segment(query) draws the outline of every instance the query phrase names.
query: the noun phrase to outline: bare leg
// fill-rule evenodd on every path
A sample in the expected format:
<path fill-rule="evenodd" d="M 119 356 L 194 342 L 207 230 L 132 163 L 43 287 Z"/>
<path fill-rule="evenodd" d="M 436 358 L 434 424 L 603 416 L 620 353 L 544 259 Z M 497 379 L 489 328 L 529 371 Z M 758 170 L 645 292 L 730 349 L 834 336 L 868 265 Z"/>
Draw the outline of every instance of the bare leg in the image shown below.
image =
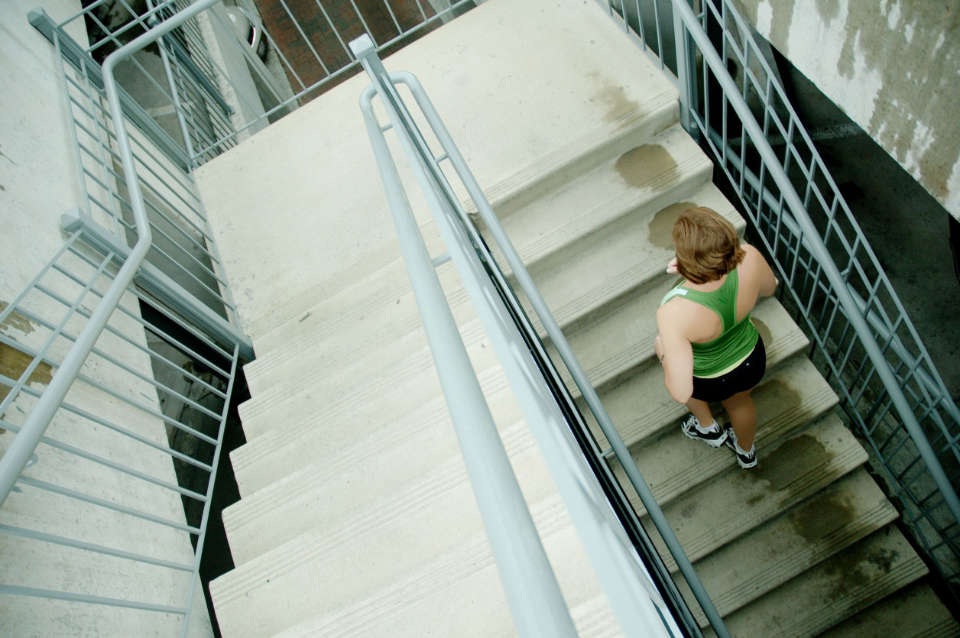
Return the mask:
<path fill-rule="evenodd" d="M 757 420 L 756 407 L 749 390 L 736 394 L 721 402 L 729 417 L 739 446 L 743 451 L 749 451 L 753 445 L 756 432 Z"/>
<path fill-rule="evenodd" d="M 710 426 L 714 420 L 708 403 L 691 397 L 686 403 L 686 405 L 694 416 L 699 420 L 701 427 L 706 428 Z"/>

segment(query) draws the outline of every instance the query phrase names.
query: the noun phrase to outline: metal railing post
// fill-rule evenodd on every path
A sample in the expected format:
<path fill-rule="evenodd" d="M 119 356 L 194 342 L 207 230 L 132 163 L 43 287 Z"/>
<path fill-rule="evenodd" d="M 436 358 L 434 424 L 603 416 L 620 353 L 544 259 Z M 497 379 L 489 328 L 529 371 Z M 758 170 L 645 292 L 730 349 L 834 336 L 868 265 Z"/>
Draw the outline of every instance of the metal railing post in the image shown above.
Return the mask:
<path fill-rule="evenodd" d="M 696 96 L 695 80 L 696 76 L 696 67 L 693 49 L 689 46 L 689 42 L 679 13 L 678 5 L 687 1 L 685 0 L 672 0 L 674 39 L 677 68 L 681 124 L 688 134 L 699 140 L 699 131 L 692 122 L 690 111 L 694 107 Z"/>

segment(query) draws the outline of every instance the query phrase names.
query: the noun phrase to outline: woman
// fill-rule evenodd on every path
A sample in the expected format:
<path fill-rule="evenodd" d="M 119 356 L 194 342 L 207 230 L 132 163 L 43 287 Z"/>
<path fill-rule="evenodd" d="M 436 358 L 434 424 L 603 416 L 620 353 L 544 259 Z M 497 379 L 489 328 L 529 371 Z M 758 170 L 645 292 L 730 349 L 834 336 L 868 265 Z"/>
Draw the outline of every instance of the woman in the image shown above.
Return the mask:
<path fill-rule="evenodd" d="M 740 467 L 747 469 L 758 465 L 754 443 L 757 418 L 751 390 L 762 379 L 766 363 L 764 344 L 749 317 L 759 298 L 772 295 L 778 283 L 770 267 L 757 249 L 740 241 L 732 225 L 712 209 L 695 207 L 684 212 L 674 225 L 672 235 L 676 256 L 668 265 L 667 272 L 680 274 L 685 279 L 665 295 L 657 312 L 658 333 L 654 348 L 664 370 L 666 388 L 675 400 L 686 405 L 692 412 L 680 424 L 685 435 L 717 447 L 725 443 L 734 450 Z M 731 422 L 732 430 L 720 427 L 712 415 L 709 403 L 720 401 Z"/>

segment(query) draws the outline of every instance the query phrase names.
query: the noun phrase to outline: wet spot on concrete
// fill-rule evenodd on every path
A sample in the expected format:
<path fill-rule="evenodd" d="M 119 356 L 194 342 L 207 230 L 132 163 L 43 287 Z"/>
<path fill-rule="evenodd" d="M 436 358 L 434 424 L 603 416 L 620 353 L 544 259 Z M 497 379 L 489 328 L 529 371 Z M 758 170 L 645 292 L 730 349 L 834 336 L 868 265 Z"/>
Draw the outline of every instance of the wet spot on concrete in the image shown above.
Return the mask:
<path fill-rule="evenodd" d="M 680 512 L 681 516 L 688 519 L 693 518 L 696 512 L 697 508 L 697 504 L 695 502 L 691 502 L 683 506 Z"/>
<path fill-rule="evenodd" d="M 678 178 L 677 164 L 665 147 L 657 144 L 639 146 L 621 155 L 616 162 L 615 167 L 623 180 L 628 184 L 637 188 L 649 188 L 654 180 L 663 180 L 667 183 L 674 181 Z"/>
<path fill-rule="evenodd" d="M 17 330 L 24 334 L 28 334 L 34 331 L 34 326 L 26 317 L 16 312 L 11 312 L 9 316 L 0 324 L 0 330 L 6 331 L 9 327 Z M 0 313 L 4 312 L 8 306 L 8 302 L 0 301 Z"/>
<path fill-rule="evenodd" d="M 761 494 L 756 494 L 747 499 L 746 504 L 749 506 L 753 506 L 763 501 L 765 495 Z"/>
<path fill-rule="evenodd" d="M 31 356 L 13 347 L 0 343 L 0 374 L 11 379 L 18 380 L 33 360 Z M 28 378 L 28 383 L 37 383 L 45 385 L 49 383 L 52 377 L 52 367 L 41 361 Z M 0 401 L 5 399 L 11 388 L 0 382 Z"/>
<path fill-rule="evenodd" d="M 673 248 L 672 235 L 672 230 L 676 221 L 683 212 L 690 208 L 698 206 L 691 202 L 678 202 L 660 210 L 653 217 L 649 225 L 649 231 L 648 238 L 651 244 L 657 247 L 672 250 Z"/>
<path fill-rule="evenodd" d="M 844 552 L 827 561 L 827 573 L 833 577 L 833 595 L 847 594 L 851 589 L 868 585 L 880 574 L 887 574 L 891 571 L 899 556 L 898 552 L 884 548 L 872 549 L 868 546 L 860 545 L 849 548 Z"/>
<path fill-rule="evenodd" d="M 794 511 L 788 516 L 796 533 L 811 542 L 816 542 L 828 534 L 852 521 L 854 517 L 854 511 L 847 501 L 835 494 L 826 499 L 821 499 L 807 504 L 800 509 Z"/>
<path fill-rule="evenodd" d="M 762 458 L 757 470 L 753 471 L 755 478 L 768 481 L 770 490 L 778 492 L 789 488 L 797 477 L 807 472 L 814 467 L 821 466 L 833 455 L 817 438 L 809 434 L 802 434 L 785 442 L 776 449 Z"/>
<path fill-rule="evenodd" d="M 759 386 L 754 395 L 761 420 L 761 428 L 764 415 L 770 417 L 784 413 L 802 404 L 802 396 L 795 388 L 779 378 L 774 378 L 763 383 Z"/>
<path fill-rule="evenodd" d="M 767 349 L 772 342 L 772 335 L 767 325 L 762 321 L 755 317 L 751 317 L 752 322 L 756 328 Z"/>
<path fill-rule="evenodd" d="M 603 119 L 608 122 L 614 122 L 628 113 L 638 110 L 639 104 L 635 101 L 628 99 L 623 86 L 606 86 L 595 95 L 595 100 L 602 102 L 607 106 L 607 112 L 603 115 Z"/>

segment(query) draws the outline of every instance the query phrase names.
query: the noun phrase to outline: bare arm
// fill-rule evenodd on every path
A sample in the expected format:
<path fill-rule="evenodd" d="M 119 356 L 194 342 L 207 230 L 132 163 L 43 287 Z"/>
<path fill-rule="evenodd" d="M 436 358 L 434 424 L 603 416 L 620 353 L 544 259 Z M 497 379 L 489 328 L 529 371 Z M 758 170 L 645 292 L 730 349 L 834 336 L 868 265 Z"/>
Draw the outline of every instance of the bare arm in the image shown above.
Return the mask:
<path fill-rule="evenodd" d="M 760 252 L 752 246 L 744 243 L 743 246 L 745 253 L 745 261 L 749 260 L 750 267 L 751 271 L 757 279 L 758 293 L 760 297 L 768 297 L 774 294 L 779 282 L 775 276 L 773 271 Z"/>
<path fill-rule="evenodd" d="M 693 357 L 692 348 L 689 341 L 683 334 L 683 322 L 679 321 L 675 309 L 666 304 L 657 311 L 657 318 L 659 333 L 655 341 L 655 348 L 657 355 L 664 370 L 664 379 L 666 388 L 673 399 L 684 404 L 691 397 L 693 388 Z"/>

